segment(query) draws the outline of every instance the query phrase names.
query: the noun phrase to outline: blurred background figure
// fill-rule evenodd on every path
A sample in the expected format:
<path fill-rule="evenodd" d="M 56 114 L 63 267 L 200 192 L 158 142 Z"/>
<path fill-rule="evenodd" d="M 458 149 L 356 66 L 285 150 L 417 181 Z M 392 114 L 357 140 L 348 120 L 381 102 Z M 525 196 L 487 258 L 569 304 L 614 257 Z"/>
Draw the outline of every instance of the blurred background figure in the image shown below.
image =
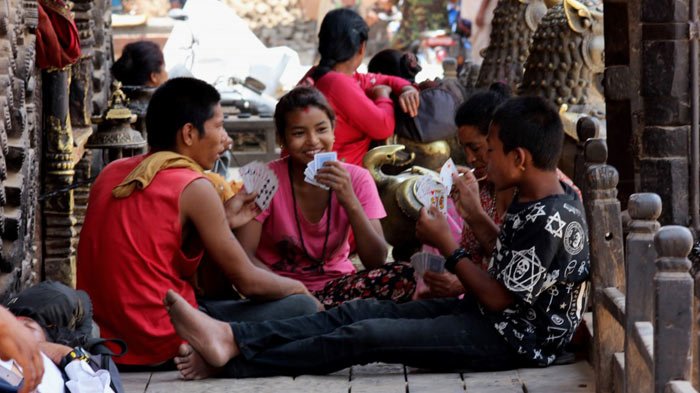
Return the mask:
<path fill-rule="evenodd" d="M 113 76 L 125 86 L 135 86 L 158 87 L 168 79 L 168 74 L 165 68 L 164 58 L 161 49 L 156 43 L 149 41 L 138 41 L 127 44 L 124 48 L 121 56 L 113 65 L 111 69 Z"/>
<path fill-rule="evenodd" d="M 477 64 L 481 64 L 483 59 L 480 52 L 488 46 L 491 30 L 491 24 L 493 17 L 493 12 L 499 0 L 461 0 L 460 11 L 460 15 L 461 19 L 465 19 L 471 21 L 471 34 L 470 38 L 471 44 L 471 60 Z"/>
<path fill-rule="evenodd" d="M 377 0 L 367 12 L 365 19 L 369 27 L 369 35 L 367 47 L 367 55 L 372 56 L 380 51 L 389 47 L 392 40 L 399 28 L 402 19 L 402 15 L 398 7 L 396 0 Z"/>

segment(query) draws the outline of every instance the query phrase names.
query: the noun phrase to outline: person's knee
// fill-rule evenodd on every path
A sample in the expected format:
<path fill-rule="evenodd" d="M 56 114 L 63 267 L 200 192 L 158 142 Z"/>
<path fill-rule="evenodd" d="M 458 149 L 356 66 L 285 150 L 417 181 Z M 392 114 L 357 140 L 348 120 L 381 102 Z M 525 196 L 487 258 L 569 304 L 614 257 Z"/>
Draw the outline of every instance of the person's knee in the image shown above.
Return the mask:
<path fill-rule="evenodd" d="M 284 299 L 285 307 L 285 313 L 287 313 L 290 318 L 292 317 L 312 314 L 318 312 L 318 304 L 316 300 L 310 296 L 306 295 L 296 294 L 298 295 L 290 295 Z"/>

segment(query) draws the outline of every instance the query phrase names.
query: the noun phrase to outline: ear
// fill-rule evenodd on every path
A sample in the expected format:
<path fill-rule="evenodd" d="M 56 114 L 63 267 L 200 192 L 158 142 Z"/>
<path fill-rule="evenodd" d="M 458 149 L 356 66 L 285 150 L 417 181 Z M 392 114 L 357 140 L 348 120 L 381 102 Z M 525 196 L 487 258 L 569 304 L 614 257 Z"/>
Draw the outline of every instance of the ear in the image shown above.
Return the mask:
<path fill-rule="evenodd" d="M 150 86 L 157 86 L 157 85 L 159 81 L 159 73 L 157 72 L 151 72 L 149 76 L 149 81 Z"/>
<path fill-rule="evenodd" d="M 180 130 L 180 134 L 182 142 L 185 146 L 189 147 L 193 145 L 195 141 L 195 133 L 198 137 L 198 132 L 196 128 L 190 123 L 186 123 Z"/>
<path fill-rule="evenodd" d="M 529 164 L 530 160 L 529 154 L 530 155 L 529 151 L 521 147 L 518 147 L 513 150 L 514 154 L 515 165 L 522 171 L 524 171 Z"/>
<path fill-rule="evenodd" d="M 367 41 L 364 41 L 361 45 L 359 49 L 358 53 L 363 59 L 366 53 L 366 49 Z"/>

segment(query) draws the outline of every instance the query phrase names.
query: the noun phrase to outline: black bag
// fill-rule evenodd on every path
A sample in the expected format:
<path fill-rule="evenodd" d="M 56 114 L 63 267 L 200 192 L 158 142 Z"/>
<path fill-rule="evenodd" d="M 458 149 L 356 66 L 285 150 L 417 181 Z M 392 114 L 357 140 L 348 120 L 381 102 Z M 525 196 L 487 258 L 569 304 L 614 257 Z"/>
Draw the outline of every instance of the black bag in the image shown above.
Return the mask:
<path fill-rule="evenodd" d="M 395 135 L 402 137 L 418 142 L 425 143 L 433 142 L 439 140 L 446 140 L 455 136 L 457 128 L 454 122 L 455 113 L 461 100 L 454 92 L 443 86 L 440 85 L 427 88 L 420 91 L 420 105 L 418 111 L 418 115 L 414 118 L 403 112 L 397 102 L 395 105 L 395 116 L 396 122 Z"/>
<path fill-rule="evenodd" d="M 6 306 L 15 316 L 24 316 L 32 319 L 42 326 L 47 336 L 48 341 L 72 347 L 81 346 L 91 354 L 90 365 L 94 370 L 105 369 L 111 374 L 111 386 L 115 393 L 124 393 L 119 372 L 111 357 L 123 355 L 127 350 L 126 342 L 118 339 L 91 338 L 93 312 L 91 300 L 86 292 L 71 288 L 59 282 L 51 281 L 45 281 L 24 290 L 8 300 Z M 114 353 L 105 345 L 111 343 L 120 349 L 119 353 Z"/>
<path fill-rule="evenodd" d="M 123 387 L 119 371 L 112 358 L 115 356 L 122 356 L 127 350 L 127 345 L 123 340 L 117 339 L 108 339 L 94 338 L 89 340 L 85 347 L 90 354 L 90 363 L 94 371 L 101 369 L 107 370 L 110 374 L 111 379 L 110 386 L 115 393 L 126 393 Z M 120 352 L 116 353 L 111 350 L 105 345 L 107 343 L 114 344 L 120 348 Z"/>

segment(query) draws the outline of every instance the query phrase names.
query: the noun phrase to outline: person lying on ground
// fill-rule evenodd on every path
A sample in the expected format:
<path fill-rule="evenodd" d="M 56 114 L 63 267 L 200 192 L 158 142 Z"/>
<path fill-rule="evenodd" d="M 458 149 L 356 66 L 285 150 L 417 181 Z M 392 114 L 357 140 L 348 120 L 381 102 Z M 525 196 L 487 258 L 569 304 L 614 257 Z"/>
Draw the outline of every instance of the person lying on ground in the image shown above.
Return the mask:
<path fill-rule="evenodd" d="M 297 87 L 280 99 L 274 115 L 278 138 L 289 155 L 268 164 L 279 180 L 279 189 L 267 210 L 235 233 L 251 259 L 259 261 L 263 266 L 281 275 L 301 281 L 327 307 L 337 306 L 343 302 L 359 298 L 377 298 L 403 302 L 411 299 L 415 286 L 412 267 L 404 263 L 386 263 L 387 247 L 379 220 L 386 215 L 374 181 L 366 169 L 338 161 L 328 161 L 319 169 L 314 180 L 327 189 L 305 182 L 305 169 L 317 153 L 331 152 L 334 140 L 335 113 L 321 93 L 312 87 Z M 348 238 L 351 230 L 354 235 L 357 254 L 366 269 L 358 274 L 349 258 L 350 248 Z"/>
<path fill-rule="evenodd" d="M 588 293 L 590 268 L 586 222 L 580 200 L 569 186 L 559 180 L 556 168 L 564 136 L 563 128 L 556 109 L 538 96 L 508 99 L 496 112 L 487 136 L 489 156 L 486 172 L 498 191 L 513 187 L 518 190 L 500 230 L 495 225 L 490 233 L 496 246 L 487 272 L 471 262 L 467 251 L 460 248 L 447 229 L 446 218 L 435 208 L 421 211 L 422 220 L 416 228 L 419 238 L 439 249 L 447 259 L 445 266 L 458 277 L 468 292 L 464 299 L 449 298 L 414 301 L 401 304 L 371 299 L 356 300 L 317 314 L 283 320 L 254 323 L 225 323 L 211 318 L 193 307 L 174 291 L 168 291 L 164 302 L 176 331 L 191 346 L 188 355 L 175 359 L 184 375 L 202 359 L 212 366 L 219 367 L 218 375 L 224 377 L 253 377 L 328 373 L 356 364 L 378 361 L 432 369 L 502 370 L 528 366 L 546 366 L 552 363 L 570 340 L 581 319 Z M 466 209 L 480 209 L 476 178 L 466 170 L 463 176 L 454 176 L 457 203 Z"/>
<path fill-rule="evenodd" d="M 231 229 L 244 224 L 258 213 L 252 206 L 254 196 L 235 198 L 225 205 L 203 170 L 210 170 L 229 140 L 223 126 L 223 115 L 218 91 L 205 82 L 192 78 L 176 78 L 168 81 L 156 90 L 149 104 L 146 120 L 150 153 L 115 161 L 104 168 L 93 185 L 78 247 L 77 286 L 89 294 L 94 306 L 94 319 L 100 327 L 103 337 L 124 339 L 130 351 L 114 361 L 121 365 L 174 367 L 170 360 L 177 355 L 181 342 L 161 305 L 166 289 L 173 288 L 192 306 L 198 306 L 191 281 L 204 252 L 217 263 L 231 283 L 247 299 L 215 304 L 217 316 L 229 320 L 260 320 L 308 314 L 322 307 L 301 282 L 282 277 L 253 265 L 233 234 Z"/>
<path fill-rule="evenodd" d="M 13 360 L 23 369 L 23 384 L 20 393 L 27 393 L 32 391 L 40 384 L 44 371 L 44 366 L 37 342 L 33 338 L 32 332 L 28 329 L 12 314 L 5 307 L 0 307 L 0 360 Z"/>

